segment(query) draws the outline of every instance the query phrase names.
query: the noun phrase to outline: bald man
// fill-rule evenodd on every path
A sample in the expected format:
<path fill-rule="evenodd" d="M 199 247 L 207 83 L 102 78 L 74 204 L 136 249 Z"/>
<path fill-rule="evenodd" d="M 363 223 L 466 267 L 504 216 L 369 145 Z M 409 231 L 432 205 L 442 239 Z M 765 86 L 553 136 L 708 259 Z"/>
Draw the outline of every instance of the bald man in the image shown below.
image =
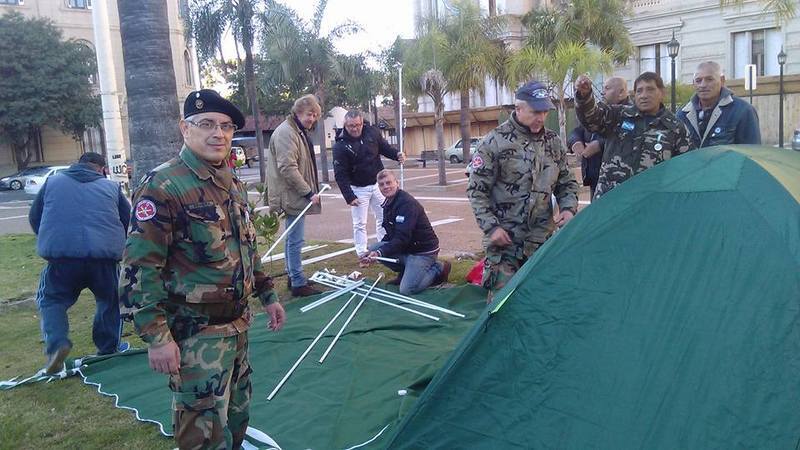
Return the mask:
<path fill-rule="evenodd" d="M 569 148 L 581 158 L 582 185 L 590 187 L 590 201 L 594 196 L 598 181 L 605 140 L 597 134 L 588 131 L 580 124 L 573 129 L 568 139 Z M 630 105 L 627 88 L 627 81 L 621 77 L 613 77 L 606 80 L 603 87 L 603 96 L 605 103 L 612 105 Z"/>
<path fill-rule="evenodd" d="M 696 148 L 728 144 L 761 144 L 758 115 L 752 105 L 737 97 L 725 87 L 725 77 L 718 62 L 707 61 L 698 65 L 693 81 L 696 92 L 691 99 L 676 115 L 688 130 L 691 147 Z"/>

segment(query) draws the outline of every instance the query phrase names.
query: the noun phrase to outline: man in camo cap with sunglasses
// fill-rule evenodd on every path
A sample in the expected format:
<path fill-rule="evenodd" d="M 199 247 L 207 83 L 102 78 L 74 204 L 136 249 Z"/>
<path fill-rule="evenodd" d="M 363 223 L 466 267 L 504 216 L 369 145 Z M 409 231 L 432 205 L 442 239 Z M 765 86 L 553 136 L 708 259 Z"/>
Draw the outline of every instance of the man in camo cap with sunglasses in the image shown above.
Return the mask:
<path fill-rule="evenodd" d="M 136 331 L 148 345 L 149 364 L 153 370 L 169 375 L 169 387 L 173 391 L 174 433 L 179 448 L 240 448 L 248 425 L 251 389 L 247 331 L 252 321 L 248 303 L 250 296 L 258 298 L 267 314 L 270 329 L 277 331 L 284 325 L 284 311 L 273 290 L 272 279 L 263 272 L 256 246 L 256 235 L 244 185 L 226 166 L 234 130 L 244 125 L 244 117 L 236 107 L 213 90 L 205 89 L 190 93 L 184 104 L 184 118 L 178 123 L 185 143 L 178 156 L 156 168 L 144 178 L 134 196 L 133 211 L 120 280 L 120 301 L 133 311 Z"/>
<path fill-rule="evenodd" d="M 486 135 L 474 154 L 467 193 L 479 226 L 484 232 L 483 242 L 486 254 L 482 285 L 490 291 L 488 300 L 507 283 L 531 255 L 555 230 L 556 226 L 563 226 L 576 214 L 578 185 L 567 165 L 566 152 L 557 133 L 544 127 L 545 120 L 550 110 L 554 109 L 545 83 L 530 81 L 516 91 L 515 110 L 507 121 Z M 555 196 L 559 209 L 558 215 L 554 217 L 551 195 Z"/>

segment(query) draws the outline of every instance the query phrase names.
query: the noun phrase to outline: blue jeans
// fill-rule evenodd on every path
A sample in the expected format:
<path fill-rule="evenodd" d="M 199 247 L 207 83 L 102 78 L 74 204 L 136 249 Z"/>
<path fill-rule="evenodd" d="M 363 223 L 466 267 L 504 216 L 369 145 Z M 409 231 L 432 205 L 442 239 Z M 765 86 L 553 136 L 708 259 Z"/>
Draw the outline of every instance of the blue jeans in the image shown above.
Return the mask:
<path fill-rule="evenodd" d="M 82 290 L 87 288 L 95 295 L 96 309 L 93 324 L 92 337 L 99 354 L 108 354 L 116 352 L 119 344 L 122 324 L 120 316 L 117 288 L 118 284 L 119 268 L 117 262 L 108 260 L 88 260 L 75 259 L 48 262 L 43 269 L 40 280 L 40 288 L 37 296 L 41 319 L 41 327 L 45 342 L 45 354 L 52 354 L 60 347 L 73 345 L 69 339 L 69 324 L 67 311 L 77 300 Z"/>
<path fill-rule="evenodd" d="M 285 266 L 292 288 L 301 287 L 307 285 L 307 280 L 303 272 L 301 256 L 301 250 L 304 245 L 304 221 L 305 217 L 303 215 L 285 238 Z M 288 228 L 297 218 L 297 216 L 285 215 L 285 227 Z"/>
<path fill-rule="evenodd" d="M 441 275 L 443 268 L 443 264 L 437 262 L 436 254 L 423 255 L 413 254 L 395 256 L 399 263 L 393 263 L 381 261 L 388 268 L 400 274 L 401 280 L 399 288 L 399 292 L 404 295 L 413 295 L 422 291 L 431 285 L 437 277 Z M 375 251 L 381 248 L 387 242 L 378 242 L 369 246 L 369 251 Z"/>

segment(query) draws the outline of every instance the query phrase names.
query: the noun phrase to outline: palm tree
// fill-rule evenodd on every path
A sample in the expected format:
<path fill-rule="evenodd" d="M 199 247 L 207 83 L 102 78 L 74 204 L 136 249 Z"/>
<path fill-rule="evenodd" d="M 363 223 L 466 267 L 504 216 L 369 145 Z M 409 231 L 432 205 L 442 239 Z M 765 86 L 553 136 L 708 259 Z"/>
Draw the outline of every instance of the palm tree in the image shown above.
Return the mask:
<path fill-rule="evenodd" d="M 504 76 L 504 66 L 507 56 L 504 45 L 499 38 L 502 22 L 493 16 L 481 17 L 477 3 L 467 0 L 456 0 L 451 5 L 452 14 L 445 18 L 441 28 L 445 38 L 441 64 L 444 75 L 451 90 L 460 92 L 460 127 L 463 157 L 462 161 L 470 161 L 470 138 L 471 124 L 469 112 L 470 106 L 470 90 L 476 90 L 483 96 L 485 88 L 485 80 L 489 77 L 502 80 Z"/>
<path fill-rule="evenodd" d="M 338 54 L 334 51 L 333 41 L 343 36 L 357 32 L 362 28 L 350 20 L 334 27 L 326 34 L 322 34 L 322 22 L 327 5 L 327 0 L 319 0 L 311 23 L 305 22 L 289 7 L 272 0 L 267 0 L 267 12 L 261 15 L 261 24 L 265 38 L 263 44 L 264 53 L 270 58 L 279 61 L 284 71 L 284 76 L 289 79 L 301 76 L 309 76 L 312 88 L 324 113 L 327 94 L 327 83 L 336 75 L 334 69 Z M 320 156 L 322 182 L 329 182 L 327 152 L 323 144 Z M 317 125 L 315 142 L 324 142 L 324 127 Z"/>
<path fill-rule="evenodd" d="M 795 17 L 797 10 L 798 3 L 797 0 L 759 0 L 763 5 L 763 14 L 773 14 L 779 24 L 785 23 L 789 20 Z M 744 3 L 744 0 L 720 0 L 720 9 L 729 6 L 742 7 Z"/>
<path fill-rule="evenodd" d="M 406 48 L 403 58 L 404 62 L 404 90 L 409 96 L 427 95 L 434 102 L 434 118 L 438 166 L 438 184 L 443 186 L 447 184 L 445 169 L 444 140 L 444 99 L 449 90 L 448 83 L 441 68 L 442 55 L 445 48 L 445 36 L 441 30 L 440 23 L 434 18 L 430 18 L 422 23 L 422 31 L 414 42 Z"/>
<path fill-rule="evenodd" d="M 566 100 L 567 89 L 570 89 L 578 75 L 583 73 L 598 72 L 609 73 L 612 69 L 612 56 L 610 52 L 589 47 L 585 43 L 561 42 L 553 51 L 549 52 L 540 47 L 527 46 L 511 56 L 508 70 L 510 84 L 515 85 L 533 78 L 549 80 L 551 90 L 556 96 L 559 102 L 558 114 L 559 118 L 559 130 L 562 141 L 566 148 Z"/>
<path fill-rule="evenodd" d="M 180 116 L 170 40 L 170 30 L 166 3 L 161 0 L 144 0 L 135 2 L 118 2 L 121 37 L 124 61 L 131 154 L 134 164 L 134 186 L 143 175 L 174 155 L 175 149 L 180 147 L 182 138 L 176 123 Z"/>
<path fill-rule="evenodd" d="M 186 27 L 188 34 L 194 38 L 199 55 L 204 59 L 212 57 L 215 53 L 219 52 L 224 72 L 228 71 L 222 55 L 221 44 L 221 37 L 226 30 L 231 32 L 237 43 L 242 45 L 245 53 L 244 65 L 246 94 L 249 102 L 250 112 L 254 119 L 255 134 L 259 156 L 259 165 L 261 182 L 266 183 L 266 162 L 264 152 L 264 144 L 260 121 L 260 110 L 258 106 L 255 72 L 253 54 L 253 47 L 257 38 L 256 27 L 252 19 L 260 11 L 261 0 L 198 0 L 191 3 L 189 13 L 186 18 Z"/>
<path fill-rule="evenodd" d="M 528 31 L 528 36 L 523 47 L 510 58 L 509 69 L 509 84 L 514 85 L 534 77 L 548 81 L 559 102 L 559 125 L 562 142 L 566 141 L 566 97 L 571 89 L 571 82 L 581 73 L 598 72 L 611 72 L 611 62 L 624 63 L 633 52 L 633 46 L 623 20 L 628 13 L 628 7 L 624 0 L 574 0 L 557 3 L 556 8 L 542 8 L 533 10 L 522 19 Z"/>

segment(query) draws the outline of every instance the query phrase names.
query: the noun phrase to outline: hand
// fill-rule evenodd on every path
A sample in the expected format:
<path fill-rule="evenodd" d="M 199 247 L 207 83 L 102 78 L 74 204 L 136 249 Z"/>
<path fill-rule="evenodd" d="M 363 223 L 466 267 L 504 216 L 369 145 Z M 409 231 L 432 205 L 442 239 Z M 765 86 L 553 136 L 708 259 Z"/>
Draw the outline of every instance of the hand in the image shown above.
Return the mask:
<path fill-rule="evenodd" d="M 355 207 L 359 206 L 360 200 L 357 198 L 350 202 L 349 201 L 349 205 L 353 207 Z"/>
<path fill-rule="evenodd" d="M 316 205 L 320 205 L 321 201 L 321 198 L 319 194 L 313 194 L 310 200 L 312 204 Z"/>
<path fill-rule="evenodd" d="M 512 242 L 508 234 L 505 230 L 500 227 L 496 227 L 489 237 L 491 244 L 498 247 L 506 247 L 512 244 Z"/>
<path fill-rule="evenodd" d="M 269 315 L 270 319 L 267 326 L 270 330 L 275 331 L 279 331 L 283 326 L 285 322 L 285 312 L 283 306 L 278 302 L 277 302 L 264 306 L 264 311 Z"/>
<path fill-rule="evenodd" d="M 586 147 L 584 143 L 579 141 L 574 144 L 573 143 L 572 149 L 574 153 L 580 156 L 583 156 L 583 152 L 584 152 Z"/>
<path fill-rule="evenodd" d="M 377 257 L 379 256 L 377 252 L 376 251 L 372 251 L 367 254 L 361 257 L 359 263 L 359 267 L 364 268 L 369 267 L 371 264 L 375 262 Z"/>
<path fill-rule="evenodd" d="M 556 222 L 557 226 L 562 227 L 566 225 L 574 216 L 574 214 L 569 210 L 562 210 L 556 219 Z"/>
<path fill-rule="evenodd" d="M 180 349 L 174 341 L 167 342 L 169 343 L 158 345 L 151 345 L 148 349 L 148 358 L 150 368 L 157 372 L 167 374 L 178 374 L 180 365 Z"/>
<path fill-rule="evenodd" d="M 581 97 L 585 97 L 589 96 L 592 92 L 592 81 L 586 75 L 582 75 L 578 77 L 575 83 L 575 90 L 579 93 Z"/>
<path fill-rule="evenodd" d="M 403 152 L 399 152 L 397 155 L 397 161 L 401 164 L 403 164 L 404 163 L 406 158 Z"/>

